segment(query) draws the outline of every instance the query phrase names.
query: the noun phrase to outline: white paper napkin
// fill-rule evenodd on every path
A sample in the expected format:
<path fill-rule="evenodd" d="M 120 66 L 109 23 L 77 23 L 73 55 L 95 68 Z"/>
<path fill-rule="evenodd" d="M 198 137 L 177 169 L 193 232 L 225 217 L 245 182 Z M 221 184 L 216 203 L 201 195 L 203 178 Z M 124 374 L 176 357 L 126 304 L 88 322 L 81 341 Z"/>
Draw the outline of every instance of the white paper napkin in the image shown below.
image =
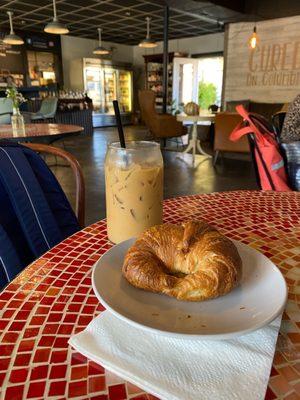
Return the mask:
<path fill-rule="evenodd" d="M 253 333 L 242 336 L 237 339 L 218 341 L 186 340 L 150 333 L 132 326 L 105 311 L 90 323 L 84 331 L 70 338 L 69 342 L 78 352 L 145 390 L 164 400 L 219 400 L 264 399 L 275 349 L 281 318 L 279 317 L 269 325 Z"/>

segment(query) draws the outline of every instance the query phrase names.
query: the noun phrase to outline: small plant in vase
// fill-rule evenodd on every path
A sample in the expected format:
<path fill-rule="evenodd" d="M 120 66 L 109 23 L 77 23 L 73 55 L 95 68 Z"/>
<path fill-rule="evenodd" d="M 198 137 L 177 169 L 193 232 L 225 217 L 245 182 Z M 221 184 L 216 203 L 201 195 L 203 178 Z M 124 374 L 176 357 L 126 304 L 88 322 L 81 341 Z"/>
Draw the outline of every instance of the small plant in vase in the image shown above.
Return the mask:
<path fill-rule="evenodd" d="M 6 97 L 12 101 L 13 109 L 13 114 L 11 118 L 11 122 L 13 131 L 13 134 L 17 136 L 25 136 L 25 128 L 24 119 L 21 113 L 20 112 L 20 105 L 26 101 L 22 94 L 18 92 L 15 86 L 13 86 L 6 89 Z"/>

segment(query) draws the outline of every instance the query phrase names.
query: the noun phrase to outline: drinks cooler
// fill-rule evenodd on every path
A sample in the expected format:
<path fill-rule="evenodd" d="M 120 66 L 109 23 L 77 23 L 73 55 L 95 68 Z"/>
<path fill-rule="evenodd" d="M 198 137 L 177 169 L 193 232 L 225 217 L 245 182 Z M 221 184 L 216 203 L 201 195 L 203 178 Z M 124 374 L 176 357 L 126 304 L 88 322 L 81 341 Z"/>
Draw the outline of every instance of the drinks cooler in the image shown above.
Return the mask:
<path fill-rule="evenodd" d="M 132 105 L 132 70 L 127 64 L 113 63 L 109 60 L 91 59 L 83 59 L 84 86 L 89 96 L 93 101 L 94 110 L 93 115 L 93 127 L 112 126 L 116 124 L 115 121 L 113 105 L 112 101 L 116 99 L 118 100 L 123 124 L 131 123 Z"/>

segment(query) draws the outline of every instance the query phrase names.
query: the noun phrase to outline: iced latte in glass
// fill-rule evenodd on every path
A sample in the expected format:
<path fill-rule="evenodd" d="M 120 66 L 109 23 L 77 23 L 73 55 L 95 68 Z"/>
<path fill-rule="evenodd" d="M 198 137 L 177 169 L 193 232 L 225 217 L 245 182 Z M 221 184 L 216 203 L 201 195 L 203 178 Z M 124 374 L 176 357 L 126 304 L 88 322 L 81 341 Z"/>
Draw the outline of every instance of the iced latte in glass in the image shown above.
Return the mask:
<path fill-rule="evenodd" d="M 132 237 L 136 237 L 149 227 L 162 223 L 163 178 L 163 161 L 159 144 L 152 142 L 142 141 L 138 142 L 130 141 L 126 143 L 126 149 L 121 148 L 119 143 L 113 143 L 108 146 L 105 163 L 106 206 L 108 237 L 115 244 Z"/>

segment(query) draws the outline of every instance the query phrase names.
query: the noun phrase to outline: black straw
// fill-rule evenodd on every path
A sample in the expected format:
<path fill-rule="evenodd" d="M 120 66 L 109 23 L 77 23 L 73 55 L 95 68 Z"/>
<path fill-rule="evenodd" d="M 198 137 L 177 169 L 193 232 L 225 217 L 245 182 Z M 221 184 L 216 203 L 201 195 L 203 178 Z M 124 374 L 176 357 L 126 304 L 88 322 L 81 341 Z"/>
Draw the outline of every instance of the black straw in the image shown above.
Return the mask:
<path fill-rule="evenodd" d="M 120 144 L 122 148 L 126 148 L 124 133 L 122 124 L 121 119 L 119 107 L 118 102 L 117 100 L 113 100 L 113 103 L 115 115 L 117 125 L 119 136 Z"/>

